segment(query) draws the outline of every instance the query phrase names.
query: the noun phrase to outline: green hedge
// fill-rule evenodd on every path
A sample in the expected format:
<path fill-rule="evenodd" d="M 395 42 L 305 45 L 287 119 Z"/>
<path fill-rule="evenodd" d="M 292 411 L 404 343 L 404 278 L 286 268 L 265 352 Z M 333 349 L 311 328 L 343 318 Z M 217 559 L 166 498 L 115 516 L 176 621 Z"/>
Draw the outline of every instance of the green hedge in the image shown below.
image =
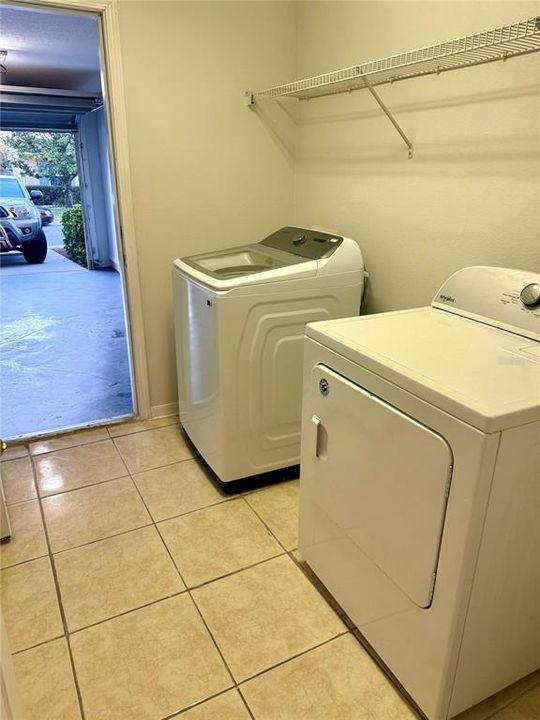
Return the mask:
<path fill-rule="evenodd" d="M 43 186 L 37 185 L 35 186 L 28 186 L 29 193 L 32 190 L 40 190 L 43 194 L 43 198 L 36 202 L 37 205 L 65 205 L 65 199 L 64 190 L 62 187 L 54 186 Z M 81 202 L 80 195 L 80 187 L 72 187 L 71 190 L 74 204 L 77 204 Z"/>
<path fill-rule="evenodd" d="M 73 207 L 64 211 L 62 217 L 62 222 L 64 238 L 64 245 L 69 258 L 78 264 L 86 268 L 88 265 L 85 244 L 84 230 L 81 205 L 74 205 Z"/>

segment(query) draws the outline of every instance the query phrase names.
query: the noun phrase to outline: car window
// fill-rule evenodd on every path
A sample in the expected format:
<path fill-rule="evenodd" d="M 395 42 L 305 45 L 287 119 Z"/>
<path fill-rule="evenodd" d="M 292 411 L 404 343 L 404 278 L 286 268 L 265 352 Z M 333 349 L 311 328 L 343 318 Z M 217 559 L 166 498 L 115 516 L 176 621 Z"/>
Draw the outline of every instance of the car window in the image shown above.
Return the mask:
<path fill-rule="evenodd" d="M 5 197 L 14 198 L 16 197 L 25 198 L 24 192 L 21 186 L 16 178 L 0 178 L 0 197 Z"/>

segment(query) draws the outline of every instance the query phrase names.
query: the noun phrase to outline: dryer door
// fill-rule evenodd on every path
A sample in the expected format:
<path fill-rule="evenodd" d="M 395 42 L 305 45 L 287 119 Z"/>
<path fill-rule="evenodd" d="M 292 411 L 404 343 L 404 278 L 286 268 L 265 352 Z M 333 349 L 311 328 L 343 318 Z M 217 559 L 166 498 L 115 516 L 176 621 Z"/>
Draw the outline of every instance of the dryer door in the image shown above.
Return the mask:
<path fill-rule="evenodd" d="M 302 442 L 302 479 L 311 503 L 327 517 L 335 531 L 348 545 L 356 548 L 375 571 L 381 573 L 419 607 L 426 608 L 431 604 L 453 459 L 450 447 L 441 436 L 324 366 L 319 364 L 312 371 L 307 401 L 310 421 L 304 422 Z M 316 529 L 311 552 L 317 552 L 317 533 Z"/>

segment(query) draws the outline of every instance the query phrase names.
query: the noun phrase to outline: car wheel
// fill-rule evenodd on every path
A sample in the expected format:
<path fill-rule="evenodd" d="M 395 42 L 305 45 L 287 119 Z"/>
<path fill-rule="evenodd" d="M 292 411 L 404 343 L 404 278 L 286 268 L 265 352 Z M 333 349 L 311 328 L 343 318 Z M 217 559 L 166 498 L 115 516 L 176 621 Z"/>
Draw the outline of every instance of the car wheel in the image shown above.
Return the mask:
<path fill-rule="evenodd" d="M 21 247 L 21 250 L 27 263 L 34 264 L 43 263 L 47 254 L 47 242 L 45 234 L 42 229 L 41 229 L 33 240 L 29 243 Z"/>

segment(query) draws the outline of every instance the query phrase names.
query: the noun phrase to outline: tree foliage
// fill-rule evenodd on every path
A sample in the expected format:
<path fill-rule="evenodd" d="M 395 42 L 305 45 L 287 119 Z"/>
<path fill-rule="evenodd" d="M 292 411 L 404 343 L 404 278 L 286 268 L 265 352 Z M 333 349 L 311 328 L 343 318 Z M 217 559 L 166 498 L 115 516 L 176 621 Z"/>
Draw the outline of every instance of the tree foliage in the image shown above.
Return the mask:
<path fill-rule="evenodd" d="M 7 146 L 5 140 L 5 133 L 0 133 L 0 174 L 7 174 L 10 170 L 13 164 L 15 158 L 15 154 L 13 149 Z"/>
<path fill-rule="evenodd" d="M 34 177 L 46 176 L 59 179 L 63 188 L 66 206 L 70 207 L 73 203 L 71 192 L 71 182 L 77 176 L 78 172 L 74 141 L 72 135 L 68 133 L 58 133 L 18 131 L 4 134 L 4 140 L 6 148 L 10 153 L 12 164 L 18 167 L 26 175 Z"/>

